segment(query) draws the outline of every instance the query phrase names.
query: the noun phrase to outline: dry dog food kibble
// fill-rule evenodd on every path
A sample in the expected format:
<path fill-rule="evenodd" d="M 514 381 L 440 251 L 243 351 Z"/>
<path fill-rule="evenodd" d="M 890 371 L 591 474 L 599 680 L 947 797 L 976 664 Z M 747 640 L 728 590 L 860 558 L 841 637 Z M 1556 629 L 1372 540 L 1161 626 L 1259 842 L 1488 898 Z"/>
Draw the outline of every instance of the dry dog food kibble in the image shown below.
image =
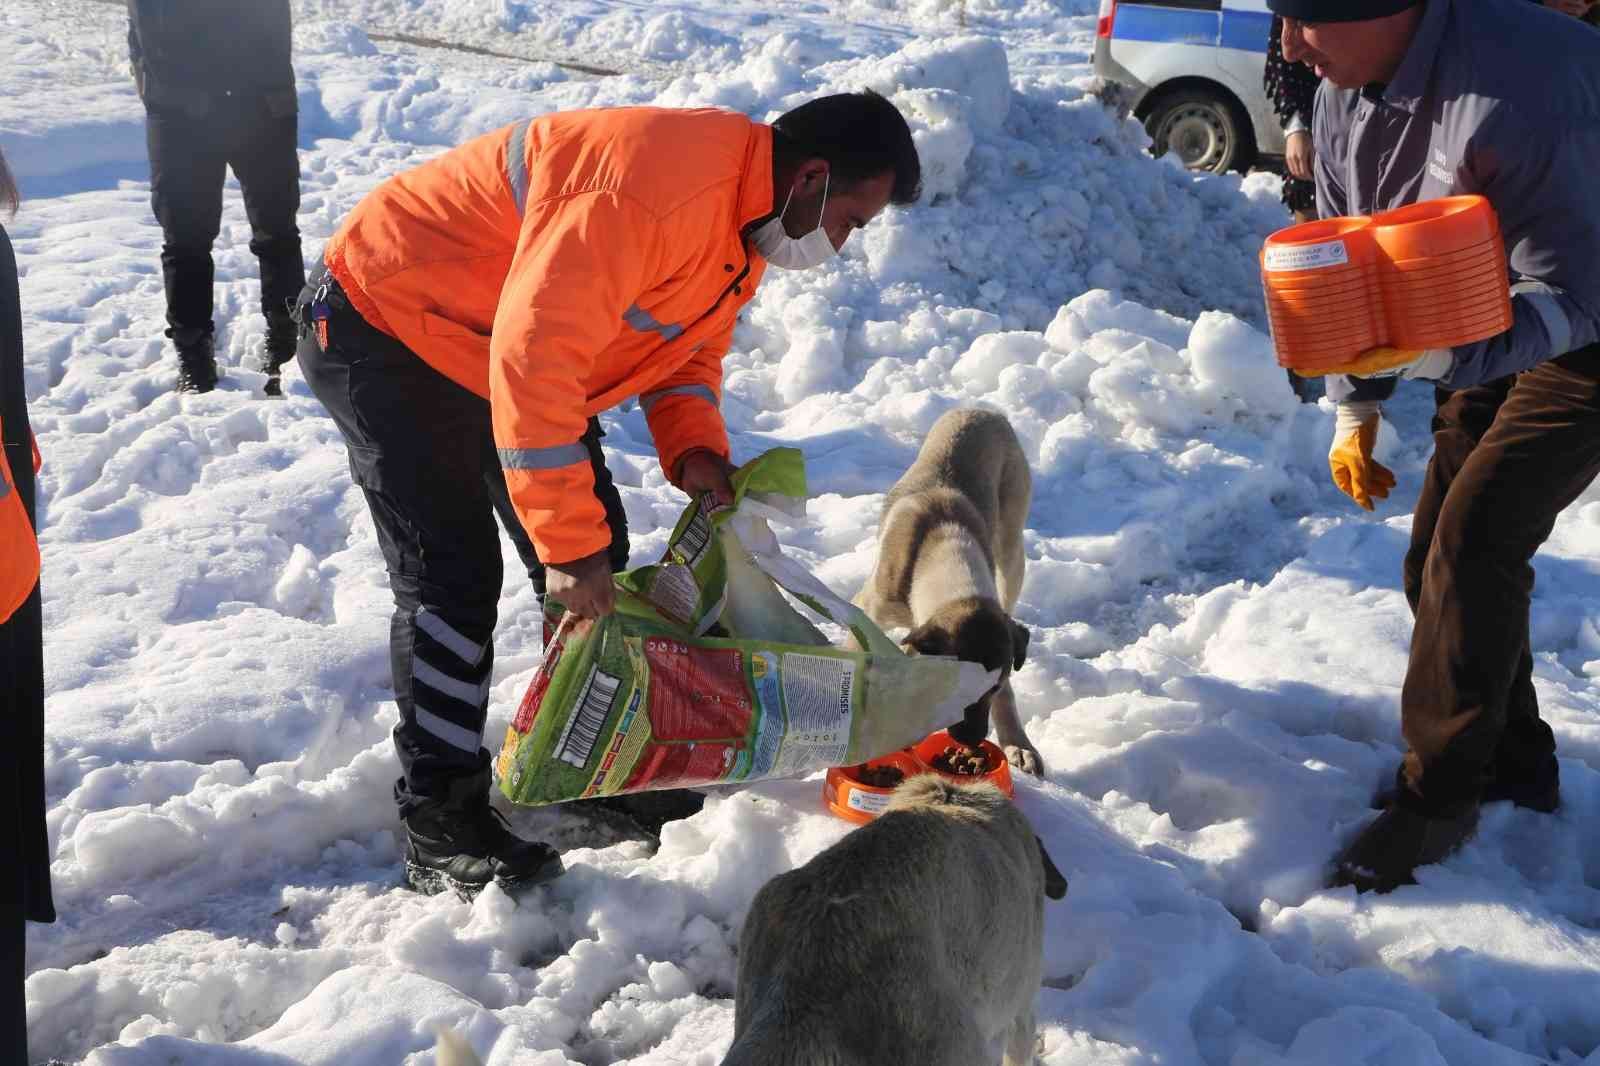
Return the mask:
<path fill-rule="evenodd" d="M 903 781 L 905 775 L 901 770 L 893 766 L 885 766 L 877 767 L 863 766 L 858 768 L 855 775 L 860 782 L 871 787 L 882 788 L 894 788 Z"/>
<path fill-rule="evenodd" d="M 932 760 L 934 768 L 943 772 L 959 775 L 978 776 L 987 773 L 989 769 L 987 757 L 981 749 L 951 745 Z"/>

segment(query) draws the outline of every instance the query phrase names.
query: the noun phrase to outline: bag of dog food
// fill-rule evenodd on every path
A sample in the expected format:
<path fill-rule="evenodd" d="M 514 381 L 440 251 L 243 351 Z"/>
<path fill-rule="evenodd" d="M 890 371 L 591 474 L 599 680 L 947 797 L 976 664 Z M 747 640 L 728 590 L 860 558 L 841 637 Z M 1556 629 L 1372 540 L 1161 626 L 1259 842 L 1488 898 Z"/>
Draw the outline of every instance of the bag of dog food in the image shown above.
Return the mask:
<path fill-rule="evenodd" d="M 775 449 L 734 473 L 735 506 L 714 508 L 707 496 L 684 511 L 660 563 L 618 574 L 616 613 L 597 621 L 565 617 L 553 602 L 546 617 L 546 654 L 512 722 L 495 765 L 503 792 L 516 803 L 538 805 L 603 795 L 800 775 L 838 765 L 857 764 L 901 748 L 954 721 L 997 682 L 997 674 L 952 658 L 908 656 L 864 615 L 782 551 L 768 521 L 793 522 L 804 517 L 806 492 L 803 459 L 795 449 Z M 785 596 L 785 592 L 837 629 L 854 647 L 838 646 Z"/>

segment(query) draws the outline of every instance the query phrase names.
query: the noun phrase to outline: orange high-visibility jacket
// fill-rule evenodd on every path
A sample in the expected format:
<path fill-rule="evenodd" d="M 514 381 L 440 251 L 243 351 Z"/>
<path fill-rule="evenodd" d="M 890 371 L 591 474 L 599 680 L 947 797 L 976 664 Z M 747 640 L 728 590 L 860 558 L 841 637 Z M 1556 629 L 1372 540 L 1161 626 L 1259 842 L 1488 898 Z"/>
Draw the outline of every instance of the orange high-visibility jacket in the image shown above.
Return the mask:
<path fill-rule="evenodd" d="M 4 448 L 0 448 L 0 624 L 5 623 L 28 598 L 37 584 L 40 576 L 40 554 L 34 529 L 15 484 Z M 33 464 L 36 473 L 41 465 L 36 440 L 33 449 Z M 4 425 L 0 423 L 0 440 L 4 439 Z"/>
<path fill-rule="evenodd" d="M 494 435 L 512 502 L 544 562 L 566 562 L 605 549 L 611 540 L 582 438 L 588 417 L 637 395 L 669 479 L 686 452 L 705 447 L 727 457 L 730 449 L 720 411 L 721 367 L 739 310 L 752 298 L 766 262 L 747 249 L 741 230 L 772 210 L 772 129 L 737 113 L 711 109 L 622 108 L 553 114 L 482 136 L 381 185 L 358 205 L 325 249 L 324 260 L 360 313 L 452 380 L 491 401 Z"/>

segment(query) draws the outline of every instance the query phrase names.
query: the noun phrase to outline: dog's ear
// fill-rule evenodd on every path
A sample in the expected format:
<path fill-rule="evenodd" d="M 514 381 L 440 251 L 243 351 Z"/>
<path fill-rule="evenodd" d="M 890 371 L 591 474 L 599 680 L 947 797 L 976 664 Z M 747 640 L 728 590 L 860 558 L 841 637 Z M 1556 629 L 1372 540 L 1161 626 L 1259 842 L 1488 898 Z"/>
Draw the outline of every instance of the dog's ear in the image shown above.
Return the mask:
<path fill-rule="evenodd" d="M 1013 670 L 1020 670 L 1025 664 L 1027 657 L 1027 652 L 1031 636 L 1029 629 L 1013 619 L 1010 623 L 1012 631 Z"/>
<path fill-rule="evenodd" d="M 1043 867 L 1045 878 L 1045 895 L 1052 900 L 1060 900 L 1064 897 L 1068 889 L 1068 881 L 1058 870 L 1041 840 L 1036 835 L 1035 837 Z"/>
<path fill-rule="evenodd" d="M 908 652 L 920 655 L 947 656 L 956 654 L 947 630 L 936 624 L 929 622 L 915 628 L 903 639 L 902 645 Z"/>

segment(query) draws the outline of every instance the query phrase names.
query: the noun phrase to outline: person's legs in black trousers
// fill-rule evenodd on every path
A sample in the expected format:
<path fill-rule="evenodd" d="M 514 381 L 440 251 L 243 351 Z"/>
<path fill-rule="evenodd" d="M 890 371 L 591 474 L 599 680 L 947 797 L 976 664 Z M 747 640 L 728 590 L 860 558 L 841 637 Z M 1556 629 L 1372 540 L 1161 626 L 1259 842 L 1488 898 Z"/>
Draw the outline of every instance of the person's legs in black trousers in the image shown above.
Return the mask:
<path fill-rule="evenodd" d="M 179 359 L 178 391 L 206 392 L 215 387 L 216 375 L 213 346 L 213 245 L 220 228 L 227 144 L 216 136 L 209 113 L 193 114 L 182 109 L 149 109 L 146 126 L 154 214 L 163 231 L 162 269 L 167 301 L 167 336 L 173 340 Z"/>
<path fill-rule="evenodd" d="M 289 102 L 249 101 L 241 105 L 245 110 L 234 145 L 227 154 L 227 161 L 239 181 L 252 233 L 250 248 L 260 263 L 261 305 L 267 324 L 267 338 L 262 367 L 269 375 L 266 392 L 278 395 L 277 371 L 296 355 L 297 330 L 290 313 L 305 280 L 301 244 L 296 218 L 300 199 L 300 179 L 297 148 L 297 117 Z"/>
<path fill-rule="evenodd" d="M 346 437 L 353 478 L 367 498 L 387 565 L 396 606 L 391 625 L 391 659 L 400 721 L 393 733 L 403 773 L 395 793 L 407 831 L 407 876 L 418 890 L 472 893 L 491 880 L 514 885 L 542 880 L 561 871 L 554 850 L 510 835 L 489 808 L 490 754 L 482 747 L 502 565 L 494 512 L 499 511 L 538 588 L 544 577 L 526 534 L 511 510 L 495 450 L 487 401 L 450 381 L 397 341 L 366 324 L 334 285 L 329 294 L 328 351 L 321 351 L 313 329 L 300 340 L 300 359 L 307 381 Z M 626 530 L 616 489 L 605 473 L 601 498 L 621 526 L 614 529 L 613 557 L 627 560 Z M 593 422 L 585 443 L 598 458 L 598 425 Z M 603 463 L 595 472 L 601 487 Z"/>

